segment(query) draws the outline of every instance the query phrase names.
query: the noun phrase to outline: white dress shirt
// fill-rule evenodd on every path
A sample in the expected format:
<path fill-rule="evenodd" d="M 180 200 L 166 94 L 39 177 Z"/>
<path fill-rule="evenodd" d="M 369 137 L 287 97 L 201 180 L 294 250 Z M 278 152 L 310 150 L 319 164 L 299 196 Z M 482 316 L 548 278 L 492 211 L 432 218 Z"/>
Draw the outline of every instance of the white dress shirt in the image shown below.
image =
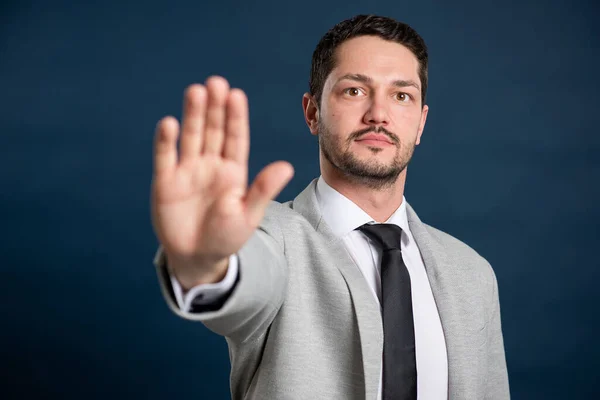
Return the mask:
<path fill-rule="evenodd" d="M 438 400 L 447 399 L 448 375 L 446 346 L 440 319 L 419 250 L 409 228 L 406 210 L 406 201 L 404 197 L 401 205 L 386 222 L 398 225 L 402 228 L 401 244 L 402 256 L 410 276 L 415 334 L 418 400 Z M 371 241 L 366 235 L 355 229 L 366 223 L 375 222 L 370 216 L 350 200 L 331 187 L 320 177 L 317 182 L 316 195 L 323 218 L 334 234 L 342 239 L 366 280 L 376 301 L 380 304 L 381 296 L 381 276 L 380 272 L 381 254 L 379 244 Z M 189 312 L 192 300 L 198 296 L 202 296 L 202 301 L 197 303 L 209 303 L 216 300 L 233 286 L 238 274 L 238 258 L 233 255 L 225 278 L 219 283 L 196 286 L 184 294 L 177 280 L 172 275 L 171 280 L 179 307 L 185 312 Z M 382 375 L 380 374 L 378 399 L 381 399 Z"/>

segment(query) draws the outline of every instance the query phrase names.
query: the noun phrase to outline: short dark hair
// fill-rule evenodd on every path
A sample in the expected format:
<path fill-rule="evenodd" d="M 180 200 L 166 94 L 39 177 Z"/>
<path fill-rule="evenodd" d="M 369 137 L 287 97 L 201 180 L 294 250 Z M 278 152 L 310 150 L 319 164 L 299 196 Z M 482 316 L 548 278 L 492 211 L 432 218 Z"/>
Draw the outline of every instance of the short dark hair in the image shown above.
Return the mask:
<path fill-rule="evenodd" d="M 314 96 L 318 105 L 320 105 L 324 85 L 327 78 L 335 66 L 335 51 L 341 44 L 350 39 L 361 36 L 376 36 L 385 40 L 398 43 L 409 49 L 415 56 L 419 63 L 419 76 L 421 83 L 421 93 L 422 107 L 425 103 L 428 75 L 428 53 L 426 45 L 421 36 L 412 28 L 406 24 L 387 17 L 372 15 L 358 15 L 341 22 L 332 27 L 320 40 L 313 53 L 309 84 L 310 94 Z"/>

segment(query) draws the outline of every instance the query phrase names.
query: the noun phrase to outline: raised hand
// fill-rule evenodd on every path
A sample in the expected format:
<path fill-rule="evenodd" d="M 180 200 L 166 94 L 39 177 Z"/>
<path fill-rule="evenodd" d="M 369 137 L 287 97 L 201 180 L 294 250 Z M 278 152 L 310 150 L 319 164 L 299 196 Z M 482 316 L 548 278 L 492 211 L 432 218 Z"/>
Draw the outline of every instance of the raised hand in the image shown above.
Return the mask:
<path fill-rule="evenodd" d="M 169 266 L 185 289 L 201 283 L 215 282 L 223 278 L 226 271 L 228 257 L 238 251 L 249 238 L 258 226 L 270 201 L 277 196 L 293 175 L 293 168 L 288 162 L 279 161 L 268 165 L 258 174 L 253 184 L 248 188 L 249 119 L 247 97 L 241 89 L 230 89 L 228 82 L 220 77 L 210 77 L 204 85 L 195 84 L 188 87 L 185 94 L 181 130 L 177 120 L 172 117 L 165 117 L 158 123 L 155 136 L 154 161 L 154 172 L 151 192 L 152 220 L 155 232 L 166 254 Z M 177 147 L 179 137 L 179 153 Z"/>

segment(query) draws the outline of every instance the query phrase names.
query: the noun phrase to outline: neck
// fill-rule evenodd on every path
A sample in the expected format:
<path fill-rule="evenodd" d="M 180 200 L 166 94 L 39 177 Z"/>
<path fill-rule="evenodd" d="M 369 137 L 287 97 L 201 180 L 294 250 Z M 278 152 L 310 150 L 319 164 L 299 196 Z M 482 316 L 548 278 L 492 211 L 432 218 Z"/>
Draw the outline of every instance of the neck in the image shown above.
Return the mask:
<path fill-rule="evenodd" d="M 363 210 L 374 220 L 379 223 L 384 222 L 395 212 L 402 203 L 406 178 L 406 167 L 400 174 L 396 180 L 392 184 L 380 189 L 374 189 L 366 184 L 346 176 L 334 167 L 328 163 L 321 163 L 321 170 L 322 177 L 328 185 L 349 199 Z"/>

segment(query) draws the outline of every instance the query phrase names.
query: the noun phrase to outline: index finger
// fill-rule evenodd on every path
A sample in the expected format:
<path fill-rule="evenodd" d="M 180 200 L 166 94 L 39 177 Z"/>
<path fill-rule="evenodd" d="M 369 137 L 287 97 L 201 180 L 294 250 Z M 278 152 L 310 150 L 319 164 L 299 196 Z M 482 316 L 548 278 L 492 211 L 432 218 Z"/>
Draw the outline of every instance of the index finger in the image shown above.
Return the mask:
<path fill-rule="evenodd" d="M 154 172 L 156 176 L 167 174 L 175 169 L 178 160 L 177 149 L 177 142 L 179 127 L 178 121 L 173 116 L 167 116 L 159 121 L 156 127 L 154 146 Z"/>

